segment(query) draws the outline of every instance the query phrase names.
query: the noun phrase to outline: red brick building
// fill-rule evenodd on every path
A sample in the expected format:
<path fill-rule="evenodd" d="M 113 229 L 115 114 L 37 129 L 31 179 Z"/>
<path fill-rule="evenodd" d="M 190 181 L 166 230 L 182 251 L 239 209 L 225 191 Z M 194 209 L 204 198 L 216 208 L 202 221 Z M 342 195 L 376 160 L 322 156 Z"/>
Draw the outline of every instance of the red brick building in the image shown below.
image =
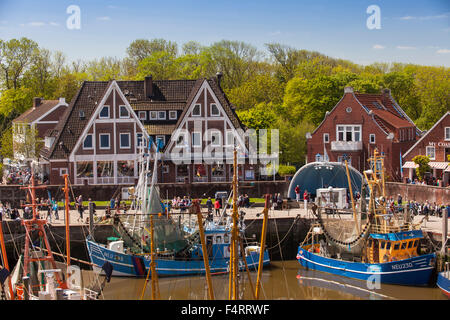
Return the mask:
<path fill-rule="evenodd" d="M 392 97 L 389 89 L 385 89 L 379 94 L 363 94 L 354 92 L 352 87 L 346 87 L 342 98 L 331 111 L 327 112 L 325 118 L 312 134 L 307 134 L 307 162 L 322 161 L 327 160 L 331 162 L 341 162 L 348 156 L 348 162 L 355 168 L 361 172 L 369 168 L 367 160 L 376 148 L 385 155 L 385 165 L 388 178 L 395 180 L 401 180 L 401 153 L 405 153 L 417 140 L 421 133 L 412 121 Z"/>
<path fill-rule="evenodd" d="M 148 141 L 161 141 L 162 149 L 160 156 L 158 182 L 171 183 L 189 183 L 231 181 L 233 173 L 231 152 L 223 152 L 227 149 L 232 151 L 235 145 L 241 146 L 239 161 L 239 175 L 242 180 L 257 180 L 257 166 L 248 159 L 244 139 L 238 130 L 244 129 L 230 103 L 221 88 L 220 77 L 212 79 L 184 80 L 154 80 L 150 76 L 141 81 L 85 81 L 69 105 L 69 110 L 59 124 L 46 138 L 52 143 L 42 150 L 41 155 L 49 164 L 45 169 L 50 178 L 50 184 L 62 184 L 63 174 L 68 173 L 73 184 L 134 184 L 138 176 L 138 162 L 140 146 L 148 147 Z M 213 157 L 204 150 L 209 146 L 214 148 L 213 154 L 220 149 L 224 154 L 219 157 Z"/>
<path fill-rule="evenodd" d="M 408 177 L 412 182 L 416 177 L 415 168 L 418 166 L 411 160 L 418 155 L 425 155 L 429 157 L 431 161 L 429 162 L 432 172 L 433 177 L 442 181 L 442 186 L 448 186 L 450 182 L 450 112 L 447 112 L 434 124 L 432 128 L 425 133 L 408 151 L 403 154 L 403 159 L 404 177 Z"/>

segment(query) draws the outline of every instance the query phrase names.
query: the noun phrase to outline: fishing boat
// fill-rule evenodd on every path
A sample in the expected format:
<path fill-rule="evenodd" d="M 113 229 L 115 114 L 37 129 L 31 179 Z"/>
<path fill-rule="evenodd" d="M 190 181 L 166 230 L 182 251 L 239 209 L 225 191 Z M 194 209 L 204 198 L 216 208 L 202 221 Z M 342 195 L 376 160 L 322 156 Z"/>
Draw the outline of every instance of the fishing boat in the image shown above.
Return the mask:
<path fill-rule="evenodd" d="M 450 298 L 450 267 L 449 262 L 446 262 L 444 271 L 438 273 L 437 282 L 437 286 L 439 287 L 443 294 L 447 296 L 447 298 Z"/>
<path fill-rule="evenodd" d="M 80 267 L 76 265 L 71 265 L 69 227 L 68 190 L 68 178 L 65 174 L 66 184 L 65 188 L 66 198 L 66 245 L 67 251 L 65 256 L 61 254 L 67 260 L 63 262 L 56 261 L 54 257 L 57 253 L 52 251 L 48 239 L 45 228 L 48 220 L 40 218 L 37 206 L 35 189 L 45 189 L 44 185 L 36 186 L 32 165 L 31 185 L 22 188 L 27 190 L 27 199 L 31 198 L 31 203 L 26 205 L 32 208 L 33 215 L 31 219 L 23 219 L 22 224 L 25 228 L 25 244 L 23 252 L 11 273 L 7 268 L 1 269 L 2 289 L 4 281 L 8 278 L 8 300 L 99 300 L 106 282 L 109 282 L 113 266 L 107 262 L 101 266 L 106 276 L 101 283 L 98 277 L 88 284 L 82 273 Z M 2 231 L 2 253 L 5 254 L 3 236 Z M 2 260 L 8 261 L 4 255 Z"/>
<path fill-rule="evenodd" d="M 298 248 L 297 259 L 303 267 L 352 278 L 369 281 L 374 284 L 381 283 L 416 286 L 423 286 L 428 285 L 435 265 L 436 257 L 435 253 L 421 253 L 419 244 L 424 235 L 419 224 L 413 224 L 408 217 L 408 212 L 401 214 L 390 212 L 386 201 L 383 157 L 375 150 L 373 157 L 369 159 L 372 169 L 364 172 L 368 187 L 363 188 L 358 212 L 352 198 L 352 211 L 354 219 L 347 222 L 347 230 L 341 229 L 336 231 L 336 226 L 344 224 L 344 220 L 337 220 L 331 221 L 322 214 L 325 210 L 321 206 L 318 198 L 318 205 L 314 204 L 312 210 L 316 218 L 316 223 L 312 224 L 307 236 L 303 242 Z M 351 184 L 349 180 L 350 196 L 352 196 Z M 370 197 L 366 198 L 366 192 L 370 192 Z M 345 162 L 349 179 L 347 163 Z"/>
<path fill-rule="evenodd" d="M 150 171 L 150 145 L 147 153 L 141 152 L 140 161 L 140 174 L 135 190 L 136 196 L 135 200 L 136 208 L 135 212 L 130 214 L 116 214 L 113 219 L 114 234 L 107 238 L 106 243 L 100 243 L 89 236 L 86 240 L 87 249 L 91 261 L 98 270 L 106 261 L 113 265 L 113 276 L 131 276 L 143 277 L 147 275 L 151 263 L 150 232 L 150 219 L 152 219 L 156 269 L 158 276 L 177 276 L 201 274 L 205 274 L 205 265 L 203 259 L 203 254 L 207 255 L 209 259 L 210 270 L 212 274 L 225 273 L 229 271 L 231 232 L 230 228 L 226 226 L 216 226 L 205 230 L 207 252 L 203 252 L 198 230 L 191 233 L 185 232 L 181 224 L 175 222 L 162 203 L 156 186 L 158 147 L 153 145 L 154 155 L 153 171 Z M 257 269 L 260 253 L 260 247 L 252 244 L 239 251 L 239 267 L 244 268 L 246 262 L 249 269 Z M 267 249 L 263 254 L 264 258 L 264 265 L 268 265 L 270 261 Z M 151 176 L 151 186 L 147 185 Z"/>

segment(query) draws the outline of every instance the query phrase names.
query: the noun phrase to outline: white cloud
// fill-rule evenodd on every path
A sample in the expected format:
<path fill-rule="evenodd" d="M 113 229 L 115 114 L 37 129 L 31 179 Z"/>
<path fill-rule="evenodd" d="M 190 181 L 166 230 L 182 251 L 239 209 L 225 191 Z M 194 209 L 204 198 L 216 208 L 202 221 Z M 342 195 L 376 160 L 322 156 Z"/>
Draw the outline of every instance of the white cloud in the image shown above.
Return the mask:
<path fill-rule="evenodd" d="M 417 47 L 407 46 L 398 46 L 395 48 L 402 50 L 415 50 L 416 48 Z"/>
<path fill-rule="evenodd" d="M 103 16 L 105 17 L 97 17 L 97 20 L 104 21 L 108 21 L 112 19 L 108 16 Z"/>
<path fill-rule="evenodd" d="M 398 18 L 401 20 L 429 20 L 444 19 L 449 17 L 449 15 L 448 13 L 444 13 L 444 14 L 435 15 L 425 16 L 405 16 Z"/>
<path fill-rule="evenodd" d="M 374 46 L 373 44 L 373 49 L 385 49 L 385 46 L 379 44 L 375 44 Z"/>
<path fill-rule="evenodd" d="M 40 27 L 45 25 L 45 23 L 43 22 L 31 22 L 26 25 L 28 25 L 32 27 Z"/>
<path fill-rule="evenodd" d="M 445 54 L 450 53 L 450 49 L 440 49 L 436 51 L 436 53 L 441 54 Z"/>
<path fill-rule="evenodd" d="M 276 32 L 271 32 L 267 34 L 270 36 L 276 36 L 281 35 L 281 31 L 274 31 Z"/>

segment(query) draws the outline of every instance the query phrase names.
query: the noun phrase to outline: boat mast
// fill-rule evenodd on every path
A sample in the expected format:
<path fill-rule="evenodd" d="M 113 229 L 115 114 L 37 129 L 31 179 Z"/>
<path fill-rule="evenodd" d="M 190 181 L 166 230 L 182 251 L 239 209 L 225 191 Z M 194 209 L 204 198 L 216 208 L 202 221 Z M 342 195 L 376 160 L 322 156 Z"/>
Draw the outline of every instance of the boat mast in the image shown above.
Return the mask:
<path fill-rule="evenodd" d="M 4 235 L 2 225 L 2 220 L 0 216 L 0 239 L 2 255 L 4 266 L 8 271 L 9 273 L 10 271 L 8 261 L 6 253 L 6 248 L 4 240 Z M 11 275 L 7 278 L 9 279 L 9 283 L 10 299 L 13 300 L 14 300 L 14 296 L 11 279 Z"/>
<path fill-rule="evenodd" d="M 31 205 L 33 210 L 33 218 L 29 220 L 22 220 L 22 225 L 25 227 L 26 235 L 24 253 L 24 275 L 29 275 L 29 271 L 30 263 L 34 261 L 49 261 L 54 269 L 56 269 L 56 263 L 54 259 L 53 255 L 44 227 L 47 221 L 43 219 L 38 219 L 37 208 L 35 190 L 37 189 L 46 188 L 46 186 L 35 186 L 34 173 L 33 167 L 32 165 L 31 174 L 31 186 L 25 187 L 21 187 L 21 189 L 28 189 L 31 195 L 32 201 Z M 34 258 L 30 256 L 30 244 L 32 241 L 31 236 L 31 232 L 34 230 L 38 230 L 40 235 L 43 239 L 47 252 L 47 256 Z M 67 288 L 66 284 L 62 281 L 58 273 L 55 273 L 55 279 L 59 284 L 61 288 Z"/>
<path fill-rule="evenodd" d="M 345 161 L 346 171 L 348 182 L 350 197 L 352 206 L 353 214 L 358 234 L 360 231 L 360 230 L 357 217 L 357 213 L 355 207 L 352 189 L 352 186 L 349 172 L 347 159 Z"/>
<path fill-rule="evenodd" d="M 264 215 L 263 222 L 261 237 L 261 241 L 259 257 L 258 271 L 255 292 L 255 299 L 258 300 L 259 298 L 259 290 L 261 279 L 263 263 L 264 254 L 265 246 L 266 234 L 268 221 L 269 199 L 270 195 L 266 193 L 265 198 L 265 204 L 263 212 Z"/>
<path fill-rule="evenodd" d="M 202 215 L 200 207 L 199 200 L 195 200 L 193 205 L 196 209 L 198 221 L 198 224 L 203 254 L 202 254 L 205 267 L 205 271 L 208 288 L 209 298 L 210 300 L 214 300 L 214 294 L 213 290 L 211 277 L 210 272 L 210 268 L 208 258 L 208 252 L 206 247 L 204 230 L 203 228 Z"/>
<path fill-rule="evenodd" d="M 66 247 L 67 263 L 67 267 L 71 266 L 70 265 L 71 258 L 70 257 L 70 218 L 69 201 L 69 197 L 68 178 L 68 174 L 64 174 L 65 185 L 63 189 L 63 190 L 65 194 L 65 221 L 66 241 Z"/>
<path fill-rule="evenodd" d="M 229 283 L 229 300 L 234 299 L 232 300 L 237 300 L 237 262 L 238 264 L 237 255 L 237 250 L 238 230 L 238 226 L 237 219 L 238 221 L 237 198 L 237 151 L 235 147 L 234 151 L 233 174 L 233 207 L 232 218 L 233 222 L 232 231 L 230 254 L 230 261 L 229 268 L 230 266 Z"/>

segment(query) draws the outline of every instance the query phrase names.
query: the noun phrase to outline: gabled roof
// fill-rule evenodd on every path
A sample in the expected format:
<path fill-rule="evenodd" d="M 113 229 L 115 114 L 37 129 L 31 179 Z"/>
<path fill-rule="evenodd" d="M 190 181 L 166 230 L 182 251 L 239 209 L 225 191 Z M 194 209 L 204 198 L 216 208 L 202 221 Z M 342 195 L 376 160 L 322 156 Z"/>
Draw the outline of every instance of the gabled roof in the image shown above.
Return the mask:
<path fill-rule="evenodd" d="M 423 135 L 422 136 L 407 152 L 402 156 L 403 158 L 408 155 L 411 151 L 412 150 L 427 137 L 429 133 L 433 131 L 438 125 L 441 121 L 442 122 L 445 118 L 450 116 L 450 111 L 447 111 L 427 132 Z"/>
<path fill-rule="evenodd" d="M 11 122 L 15 123 L 29 123 L 33 122 L 37 120 L 45 114 L 50 111 L 55 107 L 60 104 L 60 100 L 42 100 L 40 105 L 36 107 L 33 107 L 29 109 L 23 113 L 18 117 Z M 67 104 L 62 104 L 65 105 Z"/>
<path fill-rule="evenodd" d="M 153 94 L 150 99 L 144 95 L 144 81 L 115 81 L 135 112 L 143 110 L 183 110 L 176 124 L 172 123 L 171 124 L 161 123 L 149 125 L 145 125 L 148 135 L 157 134 L 171 135 L 181 122 L 188 109 L 202 85 L 206 80 L 209 85 L 233 124 L 238 128 L 244 128 L 236 114 L 233 107 L 216 81 L 212 79 L 200 79 L 196 80 L 152 80 Z M 84 81 L 78 92 L 72 100 L 64 117 L 50 135 L 55 137 L 55 141 L 50 149 L 42 148 L 41 155 L 48 159 L 64 159 L 68 157 L 96 108 L 104 96 L 111 81 Z M 79 111 L 83 111 L 85 115 L 85 120 L 80 120 L 79 115 Z"/>

